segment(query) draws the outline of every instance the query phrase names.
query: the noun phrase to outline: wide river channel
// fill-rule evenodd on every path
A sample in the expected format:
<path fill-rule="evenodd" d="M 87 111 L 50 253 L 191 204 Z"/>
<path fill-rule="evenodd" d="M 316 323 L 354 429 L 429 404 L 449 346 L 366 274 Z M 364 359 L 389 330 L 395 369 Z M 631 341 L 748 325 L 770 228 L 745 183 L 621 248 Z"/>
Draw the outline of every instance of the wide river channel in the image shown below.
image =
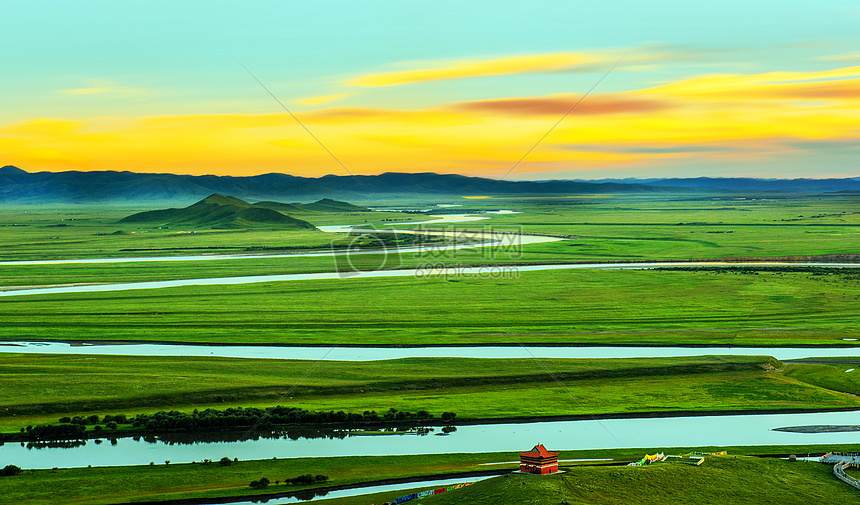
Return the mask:
<path fill-rule="evenodd" d="M 840 347 L 681 347 L 657 346 L 651 347 L 619 346 L 513 346 L 356 347 L 352 346 L 327 347 L 323 346 L 201 345 L 126 343 L 115 344 L 67 343 L 62 342 L 0 341 L 0 353 L 156 356 L 200 356 L 238 358 L 351 361 L 371 361 L 421 357 L 464 358 L 597 358 L 649 358 L 684 357 L 710 355 L 733 356 L 771 356 L 780 360 L 791 360 L 815 357 L 845 358 L 860 357 L 860 346 Z"/>
<path fill-rule="evenodd" d="M 608 448 L 647 448 L 762 445 L 848 444 L 860 442 L 860 432 L 808 433 L 772 431 L 776 428 L 806 425 L 845 425 L 860 424 L 860 411 L 848 412 L 642 418 L 458 426 L 456 432 L 443 436 L 439 427 L 429 434 L 350 435 L 347 431 L 320 433 L 298 429 L 281 435 L 238 440 L 241 436 L 218 435 L 209 440 L 200 435 L 190 436 L 175 435 L 142 439 L 124 438 L 100 441 L 90 440 L 76 447 L 38 447 L 24 443 L 7 443 L 0 448 L 0 459 L 27 468 L 75 467 L 161 464 L 167 459 L 172 463 L 187 463 L 207 459 L 218 460 L 225 456 L 242 460 L 254 459 L 319 457 L 365 455 L 395 455 L 509 451 L 514 453 L 539 442 L 568 451 L 563 457 L 577 457 L 573 450 Z"/>

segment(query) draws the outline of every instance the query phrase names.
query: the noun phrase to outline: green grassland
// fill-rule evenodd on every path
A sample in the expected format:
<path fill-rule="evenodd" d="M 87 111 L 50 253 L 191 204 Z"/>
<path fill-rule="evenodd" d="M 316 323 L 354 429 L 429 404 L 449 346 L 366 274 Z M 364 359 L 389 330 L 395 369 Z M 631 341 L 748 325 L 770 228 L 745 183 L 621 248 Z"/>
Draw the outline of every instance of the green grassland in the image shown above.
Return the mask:
<path fill-rule="evenodd" d="M 860 395 L 860 358 L 849 359 L 841 358 L 839 364 L 806 363 L 799 362 L 789 365 L 784 372 L 786 376 L 808 383 L 819 385 L 828 389 L 846 392 L 855 395 Z M 821 361 L 825 363 L 830 360 L 818 358 L 814 361 Z"/>
<path fill-rule="evenodd" d="M 243 461 L 227 466 L 210 463 L 117 467 L 100 467 L 84 469 L 31 470 L 15 477 L 0 477 L 0 494 L 6 503 L 26 504 L 55 503 L 58 496 L 63 496 L 63 503 L 74 504 L 120 503 L 139 501 L 248 495 L 299 490 L 308 486 L 275 485 L 275 480 L 283 480 L 308 473 L 330 476 L 327 486 L 347 485 L 377 480 L 480 470 L 488 470 L 480 463 L 510 461 L 511 454 L 499 453 L 495 454 L 470 454 L 427 456 L 311 458 Z M 249 487 L 249 483 L 262 477 L 270 479 L 272 483 L 266 490 L 256 491 Z M 223 455 L 216 455 L 212 458 L 217 461 Z"/>
<path fill-rule="evenodd" d="M 860 408 L 860 399 L 841 392 L 857 390 L 857 381 L 834 388 L 816 376 L 803 375 L 804 370 L 814 370 L 816 365 L 791 365 L 787 374 L 782 363 L 767 357 L 713 357 L 626 359 L 541 359 L 553 377 L 531 358 L 500 359 L 414 358 L 366 362 L 320 362 L 279 360 L 196 357 L 160 357 L 0 354 L 0 432 L 14 432 L 28 424 L 56 423 L 61 416 L 150 413 L 161 410 L 250 406 L 267 407 L 281 400 L 283 405 L 315 411 L 384 412 L 393 407 L 404 411 L 456 412 L 459 420 L 602 414 L 634 415 L 643 412 Z"/>
<path fill-rule="evenodd" d="M 251 249 L 269 248 L 275 250 L 284 250 L 329 248 L 335 236 L 317 230 L 273 229 L 260 228 L 244 229 L 213 229 L 182 225 L 167 228 L 147 223 L 119 222 L 125 217 L 139 212 L 153 209 L 148 207 L 96 206 L 55 207 L 23 206 L 2 206 L 0 210 L 0 232 L 4 246 L 0 254 L 0 260 L 14 261 L 27 260 L 112 257 L 170 256 L 196 254 L 218 254 L 247 253 Z M 400 213 L 303 211 L 295 213 L 295 217 L 308 221 L 315 225 L 362 224 L 367 222 L 416 221 L 427 219 L 422 215 Z"/>
<path fill-rule="evenodd" d="M 811 271 L 638 271 L 560 270 L 500 275 L 310 281 L 0 298 L 0 340 L 80 340 L 343 345 L 550 344 L 854 346 L 859 333 L 860 275 L 854 270 L 826 273 Z M 405 359 L 363 363 L 321 362 L 282 403 L 311 410 L 455 411 L 462 420 L 476 419 L 651 412 L 860 408 L 860 378 L 848 362 L 780 363 L 768 357 L 702 357 L 669 359 L 541 360 L 561 381 L 559 385 L 532 360 Z M 462 200 L 468 210 L 512 209 L 522 213 L 494 215 L 490 220 L 421 227 L 516 231 L 573 236 L 567 240 L 502 249 L 487 248 L 390 256 L 364 255 L 358 265 L 373 269 L 439 264 L 472 265 L 785 257 L 854 260 L 860 252 L 860 196 L 679 194 Z M 67 416 L 273 405 L 314 365 L 311 361 L 19 354 L 3 352 L 0 356 L 0 432 Z M 480 483 L 458 493 L 424 499 L 429 503 L 672 503 L 719 500 L 729 503 L 851 502 L 858 492 L 831 477 L 829 466 L 747 458 L 714 458 L 700 468 L 664 464 L 647 468 L 572 468 L 565 474 L 538 480 L 515 476 Z M 275 481 L 310 472 L 330 475 L 329 485 L 488 468 L 480 462 L 512 461 L 512 453 L 384 458 L 331 458 L 244 462 L 227 467 L 210 464 L 28 471 L 16 477 L 0 477 L 0 501 L 15 503 L 106 503 L 255 494 L 246 484 L 263 476 Z M 153 207 L 131 206 L 0 207 L 0 260 L 304 252 L 343 247 L 355 238 L 312 230 L 216 229 L 120 222 L 124 217 Z M 331 257 L 258 259 L 112 264 L 0 265 L 0 287 L 10 287 L 332 271 L 338 266 Z M 316 225 L 365 224 L 375 226 L 426 220 L 425 214 L 329 211 L 300 207 L 289 215 Z M 571 457 L 641 457 L 641 451 L 582 451 Z M 365 497 L 331 501 L 332 505 L 369 504 Z M 287 491 L 277 484 L 264 492 Z"/>
<path fill-rule="evenodd" d="M 8 297 L 0 300 L 0 339 L 106 340 L 139 340 L 238 343 L 400 345 L 523 343 L 755 345 L 857 345 L 843 338 L 856 338 L 860 324 L 856 316 L 860 290 L 858 275 L 848 270 L 825 274 L 796 272 L 635 271 L 562 270 L 513 273 L 496 277 L 479 276 L 383 278 L 266 283 L 226 286 L 195 286 L 149 290 Z"/>
<path fill-rule="evenodd" d="M 565 467 L 565 473 L 549 476 L 510 475 L 489 479 L 461 489 L 423 499 L 418 503 L 499 504 L 560 503 L 563 499 L 572 504 L 601 503 L 683 503 L 718 500 L 727 504 L 765 504 L 850 503 L 856 500 L 858 491 L 833 478 L 830 466 L 814 463 L 792 463 L 778 459 L 734 455 L 746 454 L 799 452 L 790 447 L 770 448 L 729 448 L 729 456 L 707 456 L 704 464 L 697 467 L 679 464 L 665 463 L 642 467 L 607 467 L 578 465 Z M 63 496 L 63 504 L 102 504 L 232 496 L 249 496 L 286 492 L 303 488 L 274 482 L 306 473 L 323 474 L 331 477 L 325 486 L 348 485 L 391 478 L 427 476 L 488 469 L 511 470 L 515 465 L 481 465 L 516 459 L 513 453 L 485 453 L 383 457 L 350 457 L 244 461 L 227 466 L 208 464 L 159 465 L 138 467 L 106 467 L 28 471 L 15 477 L 0 477 L 0 495 L 10 503 L 23 505 L 55 503 L 57 496 Z M 564 453 L 563 457 L 592 458 L 613 458 L 617 461 L 633 461 L 652 448 Z M 396 491 L 327 501 L 335 505 L 365 505 L 393 499 L 412 491 Z M 247 484 L 263 476 L 273 482 L 264 490 L 252 490 Z M 685 449 L 665 449 L 667 454 L 683 454 L 691 450 Z M 823 449 L 802 447 L 802 451 Z M 721 448 L 700 448 L 707 452 Z"/>
<path fill-rule="evenodd" d="M 758 257 L 793 255 L 858 254 L 856 244 L 860 235 L 860 212 L 856 211 L 860 196 L 794 196 L 752 197 L 692 196 L 683 194 L 658 196 L 608 196 L 604 198 L 519 198 L 470 201 L 466 210 L 477 211 L 504 208 L 522 212 L 518 214 L 493 215 L 489 220 L 445 225 L 420 225 L 427 228 L 489 229 L 576 236 L 573 241 L 528 249 L 533 253 L 524 255 L 526 261 L 538 261 L 546 256 L 566 261 L 601 261 L 623 259 L 664 259 Z M 214 230 L 183 227 L 167 229 L 142 223 L 119 223 L 122 218 L 149 208 L 112 206 L 108 207 L 6 207 L 0 210 L 0 232 L 5 240 L 1 259 L 27 259 L 173 255 L 195 252 L 240 252 L 252 247 L 319 247 L 328 244 L 332 237 L 322 232 L 260 229 Z M 384 227 L 393 222 L 426 221 L 426 214 L 367 212 L 326 212 L 305 210 L 289 214 L 318 226 L 338 224 L 366 224 Z M 467 255 L 463 261 L 475 260 Z"/>
<path fill-rule="evenodd" d="M 560 503 L 564 500 L 571 504 L 600 504 L 717 502 L 728 504 L 768 504 L 849 503 L 857 500 L 858 491 L 832 477 L 830 465 L 802 464 L 745 457 L 718 456 L 706 458 L 706 463 L 699 467 L 679 464 L 659 464 L 646 467 L 576 468 L 564 473 L 547 477 L 515 475 L 487 480 L 457 491 L 424 498 L 423 502 L 429 504 L 531 504 Z"/>
<path fill-rule="evenodd" d="M 495 265 L 500 264 L 709 259 L 805 257 L 857 255 L 860 241 L 860 213 L 854 210 L 860 201 L 858 196 L 777 196 L 769 198 L 672 195 L 658 196 L 622 196 L 599 198 L 530 198 L 471 201 L 466 209 L 474 211 L 503 208 L 516 209 L 520 214 L 492 215 L 490 219 L 477 222 L 400 227 L 486 231 L 491 230 L 572 236 L 559 242 L 495 248 L 462 249 L 448 252 L 429 251 L 383 256 L 364 256 L 357 262 L 358 268 L 409 268 L 429 264 Z M 350 245 L 356 237 L 313 230 L 243 229 L 215 229 L 181 226 L 168 228 L 142 223 L 126 223 L 119 220 L 144 208 L 130 207 L 31 207 L 0 208 L 0 234 L 4 245 L 0 260 L 235 254 L 257 254 L 261 259 L 190 261 L 175 263 L 71 264 L 59 265 L 0 265 L 0 286 L 11 287 L 59 284 L 115 282 L 331 271 L 339 267 L 331 257 L 299 258 L 265 258 L 265 254 L 325 251 Z M 357 224 L 388 228 L 391 223 L 427 220 L 424 214 L 377 212 L 326 212 L 299 209 L 294 215 L 315 225 Z"/>

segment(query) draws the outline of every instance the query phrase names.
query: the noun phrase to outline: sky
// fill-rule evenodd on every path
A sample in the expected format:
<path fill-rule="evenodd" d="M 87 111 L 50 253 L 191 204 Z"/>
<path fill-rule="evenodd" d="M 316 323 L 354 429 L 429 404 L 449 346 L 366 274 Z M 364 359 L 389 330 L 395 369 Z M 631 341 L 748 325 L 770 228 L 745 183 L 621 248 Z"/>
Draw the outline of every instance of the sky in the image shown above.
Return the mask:
<path fill-rule="evenodd" d="M 307 176 L 417 172 L 452 173 L 515 180 L 627 178 L 632 177 L 860 177 L 860 4 L 855 0 L 757 0 L 705 2 L 667 0 L 539 1 L 253 1 L 8 1 L 4 2 L 4 46 L 0 54 L 0 165 L 14 165 L 28 171 L 116 170 L 245 176 L 273 172 Z"/>

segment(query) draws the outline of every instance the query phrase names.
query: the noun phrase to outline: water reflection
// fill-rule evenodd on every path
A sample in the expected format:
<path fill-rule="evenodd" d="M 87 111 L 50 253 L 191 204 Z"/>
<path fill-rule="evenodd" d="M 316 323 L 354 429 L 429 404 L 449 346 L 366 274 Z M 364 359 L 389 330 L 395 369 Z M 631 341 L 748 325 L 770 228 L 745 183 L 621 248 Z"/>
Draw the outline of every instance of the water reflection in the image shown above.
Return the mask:
<path fill-rule="evenodd" d="M 358 436 L 348 430 L 291 429 L 256 434 L 253 438 L 244 440 L 235 433 L 195 435 L 144 436 L 118 439 L 117 445 L 88 443 L 73 447 L 40 447 L 7 443 L 0 451 L 5 462 L 25 468 L 35 468 L 140 465 L 169 460 L 174 463 L 202 462 L 206 459 L 216 461 L 224 457 L 241 460 L 373 455 L 383 456 L 475 452 L 517 451 L 541 441 L 565 450 L 615 448 L 769 445 L 841 444 L 857 442 L 857 432 L 801 433 L 774 431 L 778 427 L 812 425 L 855 425 L 859 411 L 804 414 L 780 414 L 679 417 L 524 423 L 514 424 L 462 425 L 447 436 L 418 436 L 415 431 Z"/>

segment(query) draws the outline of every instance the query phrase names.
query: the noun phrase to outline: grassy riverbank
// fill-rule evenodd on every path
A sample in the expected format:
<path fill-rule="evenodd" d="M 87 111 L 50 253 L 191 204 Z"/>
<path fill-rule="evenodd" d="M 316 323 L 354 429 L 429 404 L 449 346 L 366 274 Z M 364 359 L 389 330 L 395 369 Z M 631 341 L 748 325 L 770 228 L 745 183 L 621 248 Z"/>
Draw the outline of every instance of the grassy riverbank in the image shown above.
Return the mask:
<path fill-rule="evenodd" d="M 834 392 L 783 372 L 781 363 L 768 357 L 711 357 L 627 359 L 540 359 L 561 385 L 531 358 L 505 359 L 414 358 L 366 362 L 321 362 L 305 377 L 315 363 L 308 361 L 190 357 L 150 357 L 14 354 L 0 354 L 0 431 L 13 432 L 28 424 L 55 423 L 61 416 L 150 413 L 160 410 L 185 410 L 239 406 L 269 407 L 280 399 L 283 405 L 315 411 L 386 412 L 391 406 L 404 411 L 457 412 L 458 420 L 601 414 L 629 414 L 644 412 L 860 408 L 860 399 L 847 394 Z M 287 399 L 280 397 L 297 384 Z M 794 371 L 812 365 L 792 365 Z"/>
<path fill-rule="evenodd" d="M 849 503 L 856 500 L 858 491 L 844 484 L 831 475 L 830 465 L 789 463 L 778 460 L 763 460 L 758 458 L 722 456 L 706 458 L 706 463 L 699 467 L 678 464 L 664 463 L 642 468 L 576 468 L 561 474 L 545 477 L 514 475 L 486 480 L 465 488 L 422 499 L 427 505 L 518 504 L 559 503 L 563 500 L 571 504 L 688 503 L 717 501 L 728 505 L 768 504 Z M 377 503 L 371 496 L 363 500 L 333 501 L 332 505 Z"/>
<path fill-rule="evenodd" d="M 499 276 L 409 277 L 262 283 L 249 285 L 203 286 L 117 292 L 38 295 L 3 298 L 0 304 L 0 339 L 134 340 L 229 343 L 408 345 L 525 343 L 754 345 L 857 345 L 844 338 L 856 338 L 860 328 L 855 312 L 860 298 L 860 275 L 847 271 L 820 274 L 812 272 L 630 271 L 562 270 L 557 271 L 511 272 Z"/>
<path fill-rule="evenodd" d="M 643 453 L 660 449 L 669 454 L 681 454 L 696 450 L 707 452 L 728 449 L 729 456 L 719 457 L 707 456 L 704 465 L 697 467 L 675 464 L 663 464 L 644 468 L 622 467 L 590 467 L 583 463 L 567 465 L 565 476 L 548 477 L 514 476 L 487 481 L 445 497 L 433 497 L 433 503 L 530 503 L 531 498 L 556 503 L 565 498 L 571 503 L 627 503 L 651 500 L 672 503 L 692 501 L 703 496 L 721 496 L 725 503 L 799 503 L 822 497 L 852 501 L 851 488 L 832 478 L 830 466 L 813 463 L 790 463 L 782 460 L 742 457 L 734 458 L 735 454 L 778 454 L 820 452 L 834 447 L 794 447 L 772 446 L 735 448 L 656 448 L 565 452 L 563 458 L 610 458 L 617 462 L 637 461 Z M 489 470 L 509 471 L 517 467 L 515 453 L 500 453 L 424 455 L 420 456 L 315 458 L 243 461 L 222 467 L 219 463 L 117 467 L 104 467 L 27 471 L 17 476 L 0 478 L 0 495 L 11 504 L 31 505 L 55 502 L 57 496 L 63 496 L 63 504 L 100 504 L 236 496 L 256 496 L 309 488 L 274 483 L 306 473 L 328 475 L 329 481 L 312 487 L 346 486 L 383 480 Z M 330 502 L 335 505 L 365 505 L 407 494 L 401 490 L 378 495 L 340 499 Z M 248 483 L 267 477 L 272 483 L 264 490 L 250 489 Z"/>

